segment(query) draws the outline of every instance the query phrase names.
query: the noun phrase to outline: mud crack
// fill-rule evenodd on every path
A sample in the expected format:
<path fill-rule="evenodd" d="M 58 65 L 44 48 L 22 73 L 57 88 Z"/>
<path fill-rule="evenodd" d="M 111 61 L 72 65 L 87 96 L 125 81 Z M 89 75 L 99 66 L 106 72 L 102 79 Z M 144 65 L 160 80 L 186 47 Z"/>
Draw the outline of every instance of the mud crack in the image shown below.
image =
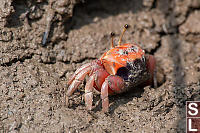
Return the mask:
<path fill-rule="evenodd" d="M 10 62 L 2 63 L 0 65 L 3 66 L 8 67 L 9 66 L 13 66 L 11 65 L 19 61 L 20 61 L 22 64 L 25 60 L 30 59 L 32 58 L 34 54 L 32 52 L 31 54 L 23 56 L 24 57 L 19 58 L 15 58 L 9 61 Z"/>

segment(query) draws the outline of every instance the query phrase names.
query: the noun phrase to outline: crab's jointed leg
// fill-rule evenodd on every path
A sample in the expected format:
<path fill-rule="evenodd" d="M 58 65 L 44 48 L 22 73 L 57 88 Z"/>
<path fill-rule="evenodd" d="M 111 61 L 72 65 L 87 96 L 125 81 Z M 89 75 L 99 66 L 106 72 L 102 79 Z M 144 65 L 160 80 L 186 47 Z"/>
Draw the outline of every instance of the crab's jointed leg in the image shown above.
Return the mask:
<path fill-rule="evenodd" d="M 76 72 L 72 75 L 67 84 L 70 85 L 78 74 L 85 69 L 91 66 L 91 63 L 86 63 L 88 64 L 85 64 L 75 71 Z"/>
<path fill-rule="evenodd" d="M 103 112 L 108 112 L 109 106 L 109 101 L 108 94 L 115 94 L 120 93 L 126 91 L 124 86 L 124 80 L 119 76 L 115 75 L 111 75 L 107 77 L 102 85 L 101 90 L 102 107 Z"/>
<path fill-rule="evenodd" d="M 86 68 L 79 73 L 78 74 L 70 85 L 67 91 L 66 97 L 67 96 L 71 96 L 73 93 L 78 87 L 82 82 L 86 76 L 86 75 L 90 73 L 91 69 L 89 66 L 88 68 Z"/>
<path fill-rule="evenodd" d="M 102 104 L 103 112 L 108 112 L 109 104 L 108 91 L 108 80 L 106 79 L 103 84 L 101 90 L 101 94 Z"/>
<path fill-rule="evenodd" d="M 92 108 L 93 94 L 93 87 L 95 80 L 95 74 L 91 75 L 91 76 L 86 84 L 85 89 L 85 100 L 86 108 L 89 110 L 93 109 Z"/>

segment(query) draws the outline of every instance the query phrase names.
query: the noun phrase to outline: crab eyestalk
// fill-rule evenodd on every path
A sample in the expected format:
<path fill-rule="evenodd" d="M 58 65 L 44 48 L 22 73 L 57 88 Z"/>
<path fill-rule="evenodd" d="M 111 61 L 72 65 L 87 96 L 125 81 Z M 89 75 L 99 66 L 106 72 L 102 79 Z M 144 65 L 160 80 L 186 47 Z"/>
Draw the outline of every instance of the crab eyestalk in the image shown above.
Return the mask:
<path fill-rule="evenodd" d="M 114 42 L 113 41 L 115 34 L 114 32 L 111 32 L 110 37 L 111 35 L 111 48 L 114 48 Z"/>
<path fill-rule="evenodd" d="M 125 24 L 121 35 L 120 36 L 118 43 L 118 46 L 122 45 L 121 44 L 122 38 L 125 32 L 130 26 L 127 24 Z"/>

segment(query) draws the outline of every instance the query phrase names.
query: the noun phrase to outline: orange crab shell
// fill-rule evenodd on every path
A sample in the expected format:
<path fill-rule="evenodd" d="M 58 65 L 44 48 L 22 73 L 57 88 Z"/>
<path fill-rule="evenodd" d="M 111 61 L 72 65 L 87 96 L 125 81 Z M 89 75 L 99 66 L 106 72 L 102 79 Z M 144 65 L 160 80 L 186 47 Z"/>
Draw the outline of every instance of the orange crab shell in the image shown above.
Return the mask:
<path fill-rule="evenodd" d="M 144 57 L 145 52 L 139 46 L 135 44 L 122 44 L 124 45 L 116 46 L 116 47 L 111 49 L 102 55 L 100 59 L 102 62 L 105 68 L 110 75 L 114 75 L 116 74 L 118 69 L 122 67 L 126 67 L 127 66 L 127 62 L 132 62 L 136 59 L 142 59 L 140 58 Z"/>

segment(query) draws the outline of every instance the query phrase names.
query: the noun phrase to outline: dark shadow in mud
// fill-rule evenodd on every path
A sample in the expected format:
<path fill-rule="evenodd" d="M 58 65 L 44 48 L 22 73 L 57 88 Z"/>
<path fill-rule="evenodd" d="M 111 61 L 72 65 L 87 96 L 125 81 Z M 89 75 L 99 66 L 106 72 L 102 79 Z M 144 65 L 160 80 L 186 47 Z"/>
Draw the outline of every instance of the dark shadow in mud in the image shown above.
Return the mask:
<path fill-rule="evenodd" d="M 141 0 L 117 0 L 88 0 L 83 3 L 76 4 L 73 10 L 73 18 L 65 17 L 65 14 L 61 17 L 66 20 L 62 20 L 64 27 L 65 34 L 68 34 L 71 29 L 78 29 L 85 25 L 87 25 L 91 23 L 94 23 L 95 18 L 105 18 L 123 13 L 130 12 L 137 12 L 143 9 L 143 4 L 142 6 L 143 1 Z M 52 23 L 48 38 L 44 41 L 46 42 L 50 42 L 51 38 L 53 37 L 53 33 L 54 27 L 57 27 L 57 23 L 60 21 L 56 22 L 56 21 Z M 59 39 L 55 42 L 58 44 L 59 43 Z M 46 46 L 46 43 L 44 43 L 43 46 Z"/>
<path fill-rule="evenodd" d="M 13 27 L 19 27 L 23 25 L 23 23 L 20 19 L 20 17 L 21 15 L 26 13 L 28 10 L 28 8 L 23 8 L 26 7 L 27 7 L 25 3 L 25 1 L 21 0 L 22 1 L 18 0 L 20 1 L 14 1 L 13 0 L 12 5 L 14 8 L 15 12 L 13 13 L 7 18 L 7 22 L 6 27 L 10 28 Z"/>
<path fill-rule="evenodd" d="M 124 105 L 131 101 L 135 98 L 140 98 L 144 92 L 144 89 L 142 88 L 135 88 L 134 90 L 130 90 L 130 91 L 124 93 L 111 96 L 109 96 L 109 115 L 112 115 L 117 108 L 122 105 Z M 81 106 L 86 109 L 85 103 L 83 99 L 84 97 L 84 91 L 77 90 L 76 94 L 72 95 L 69 100 L 72 101 L 68 108 L 72 109 L 74 110 L 80 106 Z M 99 111 L 101 112 L 102 110 L 102 103 L 101 98 L 99 94 L 98 95 L 94 94 L 93 97 L 93 107 L 92 111 L 89 111 L 89 113 L 92 112 L 90 113 L 94 112 L 95 113 Z M 81 99 L 82 97 L 82 101 Z"/>
<path fill-rule="evenodd" d="M 30 12 L 34 12 L 41 6 L 44 4 L 48 4 L 44 2 L 39 5 L 35 3 L 37 2 L 35 1 L 31 1 L 32 7 L 30 7 L 30 1 L 22 0 L 13 0 L 12 5 L 15 11 L 7 18 L 7 22 L 6 27 L 11 28 L 17 28 L 22 26 L 27 22 L 22 22 L 26 20 L 25 19 L 29 20 L 27 21 L 28 25 L 32 25 L 30 24 L 40 19 L 42 17 L 31 19 L 28 17 Z"/>
<path fill-rule="evenodd" d="M 117 109 L 120 105 L 124 105 L 131 101 L 135 98 L 140 98 L 144 92 L 144 89 L 142 88 L 138 88 L 132 91 L 128 91 L 130 92 L 125 93 L 115 96 L 110 97 L 111 104 L 110 109 L 110 114 L 112 115 L 114 113 L 115 109 Z M 119 102 L 115 102 L 118 101 L 118 100 L 120 99 L 120 100 Z"/>
<path fill-rule="evenodd" d="M 176 112 L 179 113 L 180 121 L 178 121 L 176 126 L 178 130 L 179 126 L 179 123 L 182 123 L 183 119 L 185 116 L 186 115 L 184 110 L 185 110 L 185 106 L 186 102 L 184 99 L 184 95 L 182 92 L 182 88 L 183 90 L 185 86 L 186 87 L 184 74 L 184 70 L 182 62 L 183 58 L 180 53 L 182 53 L 183 50 L 181 45 L 181 41 L 179 40 L 178 31 L 178 26 L 172 26 L 172 23 L 176 23 L 176 15 L 174 11 L 173 11 L 174 9 L 171 9 L 170 5 L 172 4 L 173 5 L 172 8 L 175 6 L 175 1 L 165 0 L 159 0 L 161 1 L 157 1 L 157 3 L 156 7 L 166 15 L 169 26 L 170 34 L 166 33 L 166 35 L 169 35 L 169 46 L 170 44 L 169 52 L 172 57 L 173 65 L 173 87 L 177 90 L 173 90 L 174 96 L 176 101 L 174 101 L 177 106 L 180 109 Z M 182 114 L 178 112 L 183 112 L 183 114 Z M 181 126 L 185 126 L 187 125 L 183 125 Z M 180 110 L 182 110 L 183 108 L 183 111 Z"/>
<path fill-rule="evenodd" d="M 106 18 L 110 16 L 114 16 L 122 13 L 131 12 L 137 12 L 141 10 L 142 10 L 143 6 L 142 3 L 144 2 L 141 0 L 119 0 L 88 0 L 86 3 L 78 4 L 74 7 L 72 21 L 72 29 L 78 29 L 85 25 L 87 25 L 91 23 L 95 23 L 93 19 L 97 17 L 102 18 Z"/>
<path fill-rule="evenodd" d="M 111 96 L 109 96 L 109 104 L 110 102 L 109 109 L 109 113 L 111 116 L 114 112 L 116 108 L 117 109 L 119 106 L 124 105 L 131 101 L 135 98 L 140 98 L 144 92 L 144 89 L 142 88 L 136 88 L 136 89 L 120 94 L 115 95 Z M 96 112 L 101 111 L 102 109 L 102 104 L 100 95 L 98 95 L 94 100 L 94 102 L 97 102 L 98 100 L 98 104 L 94 107 L 93 111 Z"/>
<path fill-rule="evenodd" d="M 173 83 L 174 89 L 178 88 L 177 90 L 173 90 L 174 92 L 175 100 L 179 102 L 177 106 L 178 107 L 180 112 L 183 112 L 183 114 L 179 113 L 179 117 L 181 118 L 180 122 L 177 122 L 177 128 L 179 128 L 178 125 L 180 123 L 184 120 L 181 119 L 184 118 L 186 115 L 184 109 L 185 111 L 185 107 L 186 101 L 184 99 L 184 94 L 182 92 L 182 88 L 183 90 L 186 86 L 185 82 L 184 71 L 183 66 L 181 60 L 182 60 L 181 57 L 180 53 L 182 52 L 181 44 L 180 41 L 178 41 L 176 36 L 170 36 L 171 43 L 171 51 L 173 63 L 174 64 L 173 71 Z M 186 125 L 184 125 L 185 127 L 186 129 Z"/>
<path fill-rule="evenodd" d="M 174 80 L 173 82 L 175 86 L 179 86 L 184 87 L 185 85 L 184 69 L 182 63 L 181 55 L 180 54 L 182 51 L 181 43 L 178 39 L 178 36 L 176 35 L 172 36 L 170 36 L 170 45 L 171 49 L 170 47 L 173 63 L 174 63 L 173 72 L 173 76 Z"/>

